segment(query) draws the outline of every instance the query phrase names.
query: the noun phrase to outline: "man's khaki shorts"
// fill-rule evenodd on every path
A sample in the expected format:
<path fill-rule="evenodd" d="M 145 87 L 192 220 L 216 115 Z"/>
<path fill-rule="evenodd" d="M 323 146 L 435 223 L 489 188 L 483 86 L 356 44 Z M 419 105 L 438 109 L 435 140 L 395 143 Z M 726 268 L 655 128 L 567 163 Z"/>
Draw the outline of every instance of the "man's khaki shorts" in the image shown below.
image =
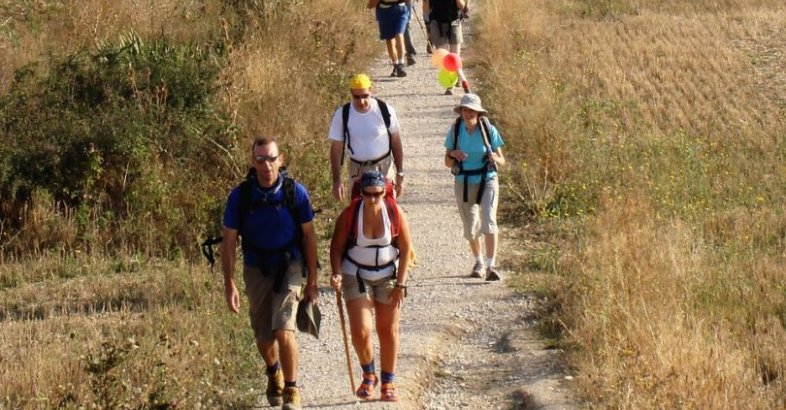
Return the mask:
<path fill-rule="evenodd" d="M 493 234 L 498 232 L 497 219 L 497 211 L 499 191 L 499 186 L 497 176 L 487 180 L 486 183 L 480 205 L 476 204 L 476 201 L 479 184 L 468 184 L 468 202 L 463 202 L 463 194 L 464 186 L 463 182 L 456 181 L 454 185 L 454 192 L 460 216 L 463 223 L 464 233 L 464 238 L 468 240 L 473 240 L 479 238 L 481 234 Z"/>
<path fill-rule="evenodd" d="M 351 189 L 353 181 L 361 176 L 365 171 L 375 170 L 379 171 L 388 178 L 392 180 L 393 166 L 392 167 L 393 161 L 392 153 L 385 158 L 374 164 L 361 163 L 361 164 L 351 160 L 349 162 L 349 173 L 348 173 L 350 181 L 349 189 Z"/>
<path fill-rule="evenodd" d="M 276 275 L 263 276 L 259 268 L 244 265 L 243 273 L 246 286 L 246 294 L 249 300 L 249 313 L 251 326 L 256 340 L 262 342 L 268 342 L 274 340 L 274 331 L 279 330 L 296 330 L 296 315 L 300 291 L 305 279 L 302 275 L 303 269 L 303 264 L 299 259 L 290 263 L 286 275 L 287 287 L 280 293 L 273 292 L 273 285 Z"/>
<path fill-rule="evenodd" d="M 385 278 L 374 281 L 364 281 L 366 292 L 362 293 L 360 291 L 357 276 L 344 274 L 342 277 L 342 289 L 344 300 L 348 302 L 355 299 L 364 298 L 384 304 L 390 304 L 390 295 L 395 286 L 396 281 L 394 277 Z"/>
<path fill-rule="evenodd" d="M 432 44 L 436 47 L 443 47 L 446 45 L 458 45 L 463 43 L 463 33 L 461 20 L 456 20 L 450 23 L 442 23 L 435 20 L 429 21 L 429 33 Z"/>

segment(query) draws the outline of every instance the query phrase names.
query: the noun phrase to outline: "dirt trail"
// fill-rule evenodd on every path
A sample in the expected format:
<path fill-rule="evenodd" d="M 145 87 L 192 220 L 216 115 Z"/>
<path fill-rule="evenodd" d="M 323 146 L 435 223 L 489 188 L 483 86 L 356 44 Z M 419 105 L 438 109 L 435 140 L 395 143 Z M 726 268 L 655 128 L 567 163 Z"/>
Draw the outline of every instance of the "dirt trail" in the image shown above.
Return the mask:
<path fill-rule="evenodd" d="M 458 91 L 452 96 L 445 96 L 436 81 L 436 73 L 425 50 L 422 31 L 413 19 L 411 29 L 418 52 L 416 65 L 405 68 L 409 75 L 405 78 L 390 78 L 391 67 L 386 57 L 380 56 L 370 71 L 374 86 L 372 92 L 395 107 L 402 125 L 406 168 L 405 193 L 400 202 L 409 219 L 419 263 L 409 282 L 409 294 L 402 313 L 400 350 L 397 378 L 402 401 L 396 406 L 376 401 L 359 404 L 367 408 L 439 409 L 444 408 L 576 408 L 566 389 L 565 375 L 559 372 L 554 352 L 546 349 L 533 330 L 532 299 L 511 294 L 503 282 L 490 283 L 468 278 L 471 262 L 453 197 L 452 177 L 442 161 L 444 136 L 455 116 L 452 109 L 464 92 Z M 305 408 L 355 408 L 359 405 L 349 386 L 338 315 L 332 290 L 324 287 L 320 292 L 320 305 L 323 316 L 323 327 L 320 341 L 304 334 L 298 334 L 301 354 L 299 378 Z M 503 261 L 508 244 L 503 231 L 500 248 Z M 358 384 L 359 366 L 352 351 L 353 369 Z M 375 342 L 376 361 L 379 368 L 378 347 Z"/>

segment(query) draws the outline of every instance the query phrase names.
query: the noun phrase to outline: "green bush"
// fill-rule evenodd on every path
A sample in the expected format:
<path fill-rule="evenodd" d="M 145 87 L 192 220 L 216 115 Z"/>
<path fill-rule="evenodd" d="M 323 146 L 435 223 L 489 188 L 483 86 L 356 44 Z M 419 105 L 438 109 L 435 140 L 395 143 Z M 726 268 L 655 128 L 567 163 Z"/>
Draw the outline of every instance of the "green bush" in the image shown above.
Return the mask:
<path fill-rule="evenodd" d="M 171 44 L 165 39 L 144 40 L 131 32 L 115 43 L 105 43 L 93 51 L 85 50 L 53 61 L 48 71 L 34 64 L 18 70 L 9 93 L 0 99 L 0 135 L 4 148 L 0 170 L 0 195 L 3 199 L 2 216 L 5 221 L 22 221 L 20 213 L 38 189 L 51 193 L 54 202 L 70 209 L 98 210 L 114 222 L 114 229 L 128 219 L 135 221 L 123 242 L 133 247 L 142 246 L 135 242 L 153 239 L 167 243 L 160 249 L 167 250 L 188 245 L 194 238 L 192 221 L 205 221 L 205 214 L 216 211 L 216 200 L 204 188 L 217 178 L 217 168 L 204 165 L 222 162 L 217 146 L 228 145 L 235 132 L 227 117 L 213 100 L 212 94 L 226 54 L 221 43 L 204 46 L 189 44 Z M 143 233 L 152 227 L 172 234 L 154 239 Z"/>

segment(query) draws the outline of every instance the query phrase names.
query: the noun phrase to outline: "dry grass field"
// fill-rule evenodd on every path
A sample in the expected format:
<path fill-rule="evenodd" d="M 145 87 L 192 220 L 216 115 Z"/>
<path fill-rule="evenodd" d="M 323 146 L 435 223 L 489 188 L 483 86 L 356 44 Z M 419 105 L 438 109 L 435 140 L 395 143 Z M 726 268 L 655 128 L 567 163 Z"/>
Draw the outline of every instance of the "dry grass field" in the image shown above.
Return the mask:
<path fill-rule="evenodd" d="M 247 359 L 256 355 L 245 316 L 226 313 L 220 269 L 209 270 L 196 245 L 221 216 L 184 217 L 194 207 L 187 204 L 190 193 L 211 193 L 220 203 L 243 174 L 253 132 L 277 135 L 290 160 L 300 164 L 291 171 L 311 187 L 313 199 L 329 194 L 328 181 L 313 156 L 321 157 L 327 109 L 342 100 L 349 72 L 361 68 L 380 51 L 365 9 L 349 1 L 133 1 L 4 1 L 0 3 L 0 98 L 11 92 L 18 72 L 32 73 L 43 78 L 55 70 L 53 61 L 91 53 L 107 44 L 168 51 L 182 44 L 193 44 L 201 50 L 212 50 L 221 70 L 214 84 L 209 84 L 210 103 L 223 108 L 213 114 L 216 122 L 227 121 L 230 132 L 208 145 L 220 155 L 184 159 L 149 141 L 154 151 L 144 170 L 156 184 L 145 211 L 110 213 L 109 202 L 87 201 L 74 208 L 55 198 L 55 192 L 35 191 L 20 210 L 8 195 L 0 198 L 0 408 L 249 408 L 257 401 L 261 386 L 257 384 L 261 364 Z M 156 84 L 152 99 L 136 98 L 137 113 L 160 115 L 168 108 L 154 98 L 166 99 L 170 84 Z M 103 184 L 114 164 L 97 161 L 93 178 Z M 197 128 L 174 134 L 202 138 L 210 129 Z M 187 191 L 177 191 L 178 175 L 186 173 L 190 182 Z M 172 251 L 169 240 L 181 234 L 185 246 Z M 7 154 L 11 135 L 0 133 Z M 141 119 L 128 117 L 129 127 L 139 126 Z M 0 103 L 0 122 L 8 121 L 3 107 Z M 127 77 L 133 81 L 142 77 L 129 70 Z M 14 180 L 1 169 L 0 180 Z M 169 47 L 154 48 L 158 38 Z"/>
<path fill-rule="evenodd" d="M 503 174 L 505 219 L 527 220 L 532 230 L 521 265 L 529 272 L 512 280 L 543 292 L 555 301 L 549 322 L 557 330 L 583 398 L 596 408 L 786 408 L 786 163 L 786 7 L 781 0 L 654 1 L 594 0 L 486 0 L 472 17 L 476 36 L 470 54 L 478 89 L 503 132 L 512 164 Z M 164 243 L 185 216 L 155 213 L 161 205 L 107 227 L 102 208 L 70 209 L 44 192 L 35 192 L 15 220 L 0 220 L 0 408 L 235 408 L 253 405 L 259 366 L 242 359 L 254 355 L 244 318 L 226 314 L 219 275 L 194 259 L 195 249 L 174 248 Z M 364 66 L 379 50 L 368 15 L 355 3 L 342 0 L 310 1 L 7 1 L 0 2 L 0 97 L 11 91 L 18 69 L 35 62 L 33 72 L 47 74 L 52 58 L 95 48 L 132 32 L 146 40 L 160 35 L 172 43 L 221 44 L 225 55 L 212 98 L 219 101 L 232 129 L 258 130 L 279 135 L 285 148 L 299 155 L 294 173 L 310 185 L 317 202 L 327 193 L 325 169 L 315 166 L 328 110 L 338 104 L 347 73 Z M 241 136 L 222 147 L 223 180 L 201 181 L 188 192 L 224 192 L 240 177 L 249 140 Z M 148 168 L 155 180 L 175 185 L 178 170 L 156 156 Z M 207 221 L 191 230 L 178 230 L 183 243 L 193 243 Z M 163 196 L 170 209 L 188 208 L 175 199 Z M 5 196 L 0 201 L 2 216 L 7 210 Z"/>
<path fill-rule="evenodd" d="M 554 315 L 586 401 L 602 408 L 783 408 L 786 404 L 786 353 L 783 349 L 786 323 L 786 91 L 786 6 L 780 1 L 524 1 L 513 3 L 489 0 L 478 35 L 474 65 L 483 71 L 485 100 L 504 129 L 515 168 L 506 182 L 510 198 L 524 201 L 511 212 L 536 217 L 538 235 L 527 266 L 535 273 L 550 272 L 549 286 L 556 302 Z"/>

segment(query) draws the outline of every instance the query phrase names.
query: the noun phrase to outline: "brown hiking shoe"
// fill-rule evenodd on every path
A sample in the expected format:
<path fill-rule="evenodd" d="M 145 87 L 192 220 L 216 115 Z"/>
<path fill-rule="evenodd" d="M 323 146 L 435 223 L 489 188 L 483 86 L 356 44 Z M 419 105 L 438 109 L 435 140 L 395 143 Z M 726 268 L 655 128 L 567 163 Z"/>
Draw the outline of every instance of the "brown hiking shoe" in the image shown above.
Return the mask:
<path fill-rule="evenodd" d="M 271 406 L 278 406 L 282 404 L 282 392 L 284 388 L 284 379 L 282 371 L 280 367 L 273 375 L 268 375 L 268 381 L 266 393 L 267 399 Z"/>
<path fill-rule="evenodd" d="M 298 389 L 297 387 L 285 387 L 283 393 L 283 403 L 282 410 L 301 410 L 301 400 Z"/>

